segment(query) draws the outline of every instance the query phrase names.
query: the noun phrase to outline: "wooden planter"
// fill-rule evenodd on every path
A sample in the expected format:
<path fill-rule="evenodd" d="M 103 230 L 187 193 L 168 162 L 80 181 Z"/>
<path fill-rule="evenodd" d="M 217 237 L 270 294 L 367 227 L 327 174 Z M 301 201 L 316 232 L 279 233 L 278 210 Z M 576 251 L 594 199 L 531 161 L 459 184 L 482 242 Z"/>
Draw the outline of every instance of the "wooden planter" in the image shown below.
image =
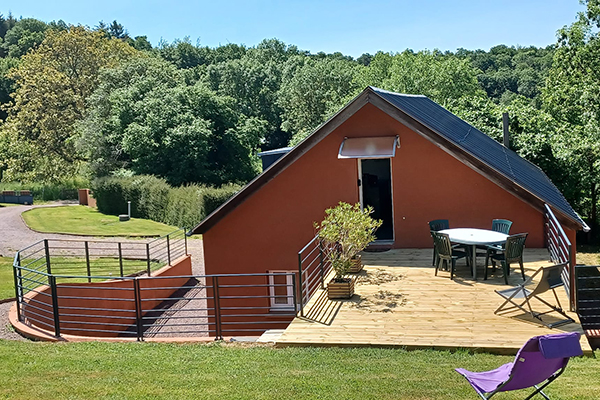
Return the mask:
<path fill-rule="evenodd" d="M 356 273 L 360 272 L 363 268 L 362 260 L 362 256 L 360 255 L 356 255 L 356 256 L 352 258 L 352 266 L 349 270 L 348 272 L 351 273 Z"/>
<path fill-rule="evenodd" d="M 354 278 L 344 278 L 348 281 L 344 282 L 336 282 L 332 279 L 327 285 L 327 293 L 329 299 L 347 299 L 352 297 L 354 293 L 354 285 L 355 281 Z"/>

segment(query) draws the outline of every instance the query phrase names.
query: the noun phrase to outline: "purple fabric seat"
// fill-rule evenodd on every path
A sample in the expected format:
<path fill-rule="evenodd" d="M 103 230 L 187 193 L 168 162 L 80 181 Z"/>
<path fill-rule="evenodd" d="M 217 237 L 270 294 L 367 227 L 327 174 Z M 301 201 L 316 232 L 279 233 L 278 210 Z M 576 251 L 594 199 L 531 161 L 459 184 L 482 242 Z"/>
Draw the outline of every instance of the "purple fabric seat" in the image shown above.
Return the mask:
<path fill-rule="evenodd" d="M 505 364 L 494 370 L 483 372 L 473 372 L 460 368 L 455 370 L 465 377 L 481 398 L 488 399 L 498 392 L 517 390 L 535 386 L 536 391 L 525 399 L 529 399 L 539 392 L 544 398 L 549 399 L 541 390 L 558 377 L 565 369 L 570 357 L 578 356 L 583 354 L 580 344 L 580 334 L 576 332 L 555 334 L 531 337 L 518 352 L 513 362 Z M 541 387 L 536 386 L 545 382 Z"/>

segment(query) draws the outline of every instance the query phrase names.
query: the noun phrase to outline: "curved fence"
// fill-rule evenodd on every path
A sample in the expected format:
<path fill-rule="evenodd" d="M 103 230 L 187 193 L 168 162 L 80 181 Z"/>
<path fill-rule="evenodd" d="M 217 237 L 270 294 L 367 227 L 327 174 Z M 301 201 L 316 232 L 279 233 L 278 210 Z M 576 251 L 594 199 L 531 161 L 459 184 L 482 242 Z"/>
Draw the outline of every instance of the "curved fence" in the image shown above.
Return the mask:
<path fill-rule="evenodd" d="M 191 260 L 187 253 L 185 232 L 180 230 L 149 242 L 111 242 L 56 240 L 44 240 L 18 251 L 13 267 L 17 302 L 16 308 L 18 321 L 57 337 L 68 335 L 100 337 L 117 337 L 134 339 L 181 337 L 213 337 L 219 340 L 225 336 L 243 335 L 254 336 L 270 328 L 285 328 L 296 314 L 296 275 L 291 273 L 192 275 Z M 291 307 L 273 309 L 272 305 L 278 297 Z"/>

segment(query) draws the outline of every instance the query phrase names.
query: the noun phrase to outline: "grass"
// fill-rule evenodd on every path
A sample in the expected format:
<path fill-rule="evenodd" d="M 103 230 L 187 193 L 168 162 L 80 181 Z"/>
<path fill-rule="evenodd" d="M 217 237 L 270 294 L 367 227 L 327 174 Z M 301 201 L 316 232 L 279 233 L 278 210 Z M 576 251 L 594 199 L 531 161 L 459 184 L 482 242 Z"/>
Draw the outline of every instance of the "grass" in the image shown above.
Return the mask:
<path fill-rule="evenodd" d="M 61 207 L 53 207 L 37 208 L 24 212 L 22 216 L 26 224 L 35 231 L 46 233 L 59 233 L 79 235 L 102 236 L 147 237 L 166 235 L 178 228 L 149 220 L 133 218 L 129 221 L 120 222 L 116 216 L 102 214 L 95 209 L 85 206 L 63 206 Z"/>
<path fill-rule="evenodd" d="M 0 257 L 0 300 L 11 298 L 15 297 L 14 286 L 14 282 L 12 266 L 13 262 L 13 258 L 7 257 Z"/>
<path fill-rule="evenodd" d="M 17 206 L 21 204 L 9 203 L 0 203 L 0 208 L 7 207 Z"/>
<path fill-rule="evenodd" d="M 30 399 L 199 399 L 378 399 L 476 399 L 476 395 L 464 378 L 452 370 L 458 366 L 473 370 L 487 370 L 512 361 L 513 357 L 427 350 L 409 352 L 395 349 L 281 348 L 223 345 L 128 343 L 67 343 L 59 344 L 0 341 L 0 398 L 25 400 Z M 596 399 L 600 386 L 600 370 L 597 359 L 578 358 L 572 360 L 565 373 L 546 390 L 551 398 L 570 399 Z M 498 395 L 502 399 L 522 399 L 529 390 Z"/>

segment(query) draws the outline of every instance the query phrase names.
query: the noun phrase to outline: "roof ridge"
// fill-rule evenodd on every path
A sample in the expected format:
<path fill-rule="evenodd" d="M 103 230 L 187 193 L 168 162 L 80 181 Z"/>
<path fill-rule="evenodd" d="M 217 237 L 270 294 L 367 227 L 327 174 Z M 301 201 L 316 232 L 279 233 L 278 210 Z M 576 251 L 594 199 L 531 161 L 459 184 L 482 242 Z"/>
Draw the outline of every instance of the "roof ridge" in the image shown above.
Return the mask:
<path fill-rule="evenodd" d="M 428 98 L 426 95 L 412 94 L 401 93 L 395 92 L 390 91 L 372 86 L 368 86 L 370 88 L 376 92 L 392 94 L 398 96 L 411 97 Z"/>

